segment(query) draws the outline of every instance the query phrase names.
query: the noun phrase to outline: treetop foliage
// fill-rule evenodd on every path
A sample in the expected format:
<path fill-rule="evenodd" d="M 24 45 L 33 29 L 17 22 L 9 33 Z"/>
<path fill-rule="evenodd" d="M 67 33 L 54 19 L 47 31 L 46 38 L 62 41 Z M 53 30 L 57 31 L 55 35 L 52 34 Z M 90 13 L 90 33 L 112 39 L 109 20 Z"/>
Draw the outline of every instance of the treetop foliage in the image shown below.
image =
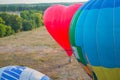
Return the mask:
<path fill-rule="evenodd" d="M 28 10 L 32 10 L 45 11 L 49 6 L 57 4 L 70 5 L 74 3 L 40 3 L 38 4 L 1 4 L 0 7 L 0 11 L 21 11 Z M 75 3 L 77 3 L 76 1 Z"/>
<path fill-rule="evenodd" d="M 15 32 L 16 33 L 22 31 L 26 31 L 31 30 L 35 28 L 39 27 L 43 25 L 43 15 L 41 11 L 33 11 L 29 10 L 31 11 L 26 10 L 24 11 L 23 11 L 19 14 L 21 15 L 10 14 L 5 12 L 1 12 L 0 15 L 0 37 L 8 36 L 14 33 Z"/>

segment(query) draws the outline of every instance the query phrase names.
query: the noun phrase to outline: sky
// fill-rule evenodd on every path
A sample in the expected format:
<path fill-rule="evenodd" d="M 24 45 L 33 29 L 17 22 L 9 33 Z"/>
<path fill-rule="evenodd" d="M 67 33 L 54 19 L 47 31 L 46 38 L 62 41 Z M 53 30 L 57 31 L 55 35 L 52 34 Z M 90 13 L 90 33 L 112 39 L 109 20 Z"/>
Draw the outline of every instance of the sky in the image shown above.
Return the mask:
<path fill-rule="evenodd" d="M 0 4 L 7 4 L 18 3 L 16 4 L 23 3 L 27 4 L 32 3 L 47 3 L 51 2 L 49 3 L 58 2 L 84 2 L 88 0 L 0 0 Z"/>

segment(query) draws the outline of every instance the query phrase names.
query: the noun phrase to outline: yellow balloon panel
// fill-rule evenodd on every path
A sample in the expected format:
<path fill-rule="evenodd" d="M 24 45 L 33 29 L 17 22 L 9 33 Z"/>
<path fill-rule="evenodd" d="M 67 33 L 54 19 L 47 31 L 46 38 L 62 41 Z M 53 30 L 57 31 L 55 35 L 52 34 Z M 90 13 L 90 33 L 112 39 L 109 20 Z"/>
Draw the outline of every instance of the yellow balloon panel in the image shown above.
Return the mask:
<path fill-rule="evenodd" d="M 120 80 L 120 68 L 112 68 L 98 67 L 92 66 L 93 69 L 97 76 L 98 80 Z"/>

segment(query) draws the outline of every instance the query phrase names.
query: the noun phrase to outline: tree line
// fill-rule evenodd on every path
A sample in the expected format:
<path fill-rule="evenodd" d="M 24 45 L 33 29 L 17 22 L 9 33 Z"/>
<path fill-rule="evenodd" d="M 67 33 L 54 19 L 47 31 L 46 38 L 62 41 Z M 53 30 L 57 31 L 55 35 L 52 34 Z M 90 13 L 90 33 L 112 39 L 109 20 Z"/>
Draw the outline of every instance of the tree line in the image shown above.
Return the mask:
<path fill-rule="evenodd" d="M 49 6 L 56 4 L 60 4 L 67 5 L 74 4 L 72 3 L 41 3 L 39 4 L 1 4 L 0 7 L 0 11 L 18 11 L 31 10 L 37 10 L 42 11 L 46 10 Z"/>
<path fill-rule="evenodd" d="M 23 10 L 20 14 L 20 15 L 11 14 L 4 12 L 0 12 L 0 37 L 3 37 L 8 36 L 14 34 L 18 32 L 31 30 L 35 28 L 37 28 L 43 25 L 43 15 L 41 11 L 33 11 L 29 10 L 31 11 L 26 10 L 24 12 Z"/>

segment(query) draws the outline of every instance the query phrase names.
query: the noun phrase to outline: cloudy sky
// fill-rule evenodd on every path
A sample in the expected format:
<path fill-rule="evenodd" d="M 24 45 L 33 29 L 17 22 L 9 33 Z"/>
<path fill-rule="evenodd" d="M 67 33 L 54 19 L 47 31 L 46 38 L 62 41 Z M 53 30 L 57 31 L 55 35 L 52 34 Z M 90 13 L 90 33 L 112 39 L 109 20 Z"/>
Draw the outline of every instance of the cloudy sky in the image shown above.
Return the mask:
<path fill-rule="evenodd" d="M 50 3 L 55 2 L 83 2 L 88 0 L 0 0 L 0 4 L 6 4 L 19 3 L 45 3 L 52 2 Z"/>

